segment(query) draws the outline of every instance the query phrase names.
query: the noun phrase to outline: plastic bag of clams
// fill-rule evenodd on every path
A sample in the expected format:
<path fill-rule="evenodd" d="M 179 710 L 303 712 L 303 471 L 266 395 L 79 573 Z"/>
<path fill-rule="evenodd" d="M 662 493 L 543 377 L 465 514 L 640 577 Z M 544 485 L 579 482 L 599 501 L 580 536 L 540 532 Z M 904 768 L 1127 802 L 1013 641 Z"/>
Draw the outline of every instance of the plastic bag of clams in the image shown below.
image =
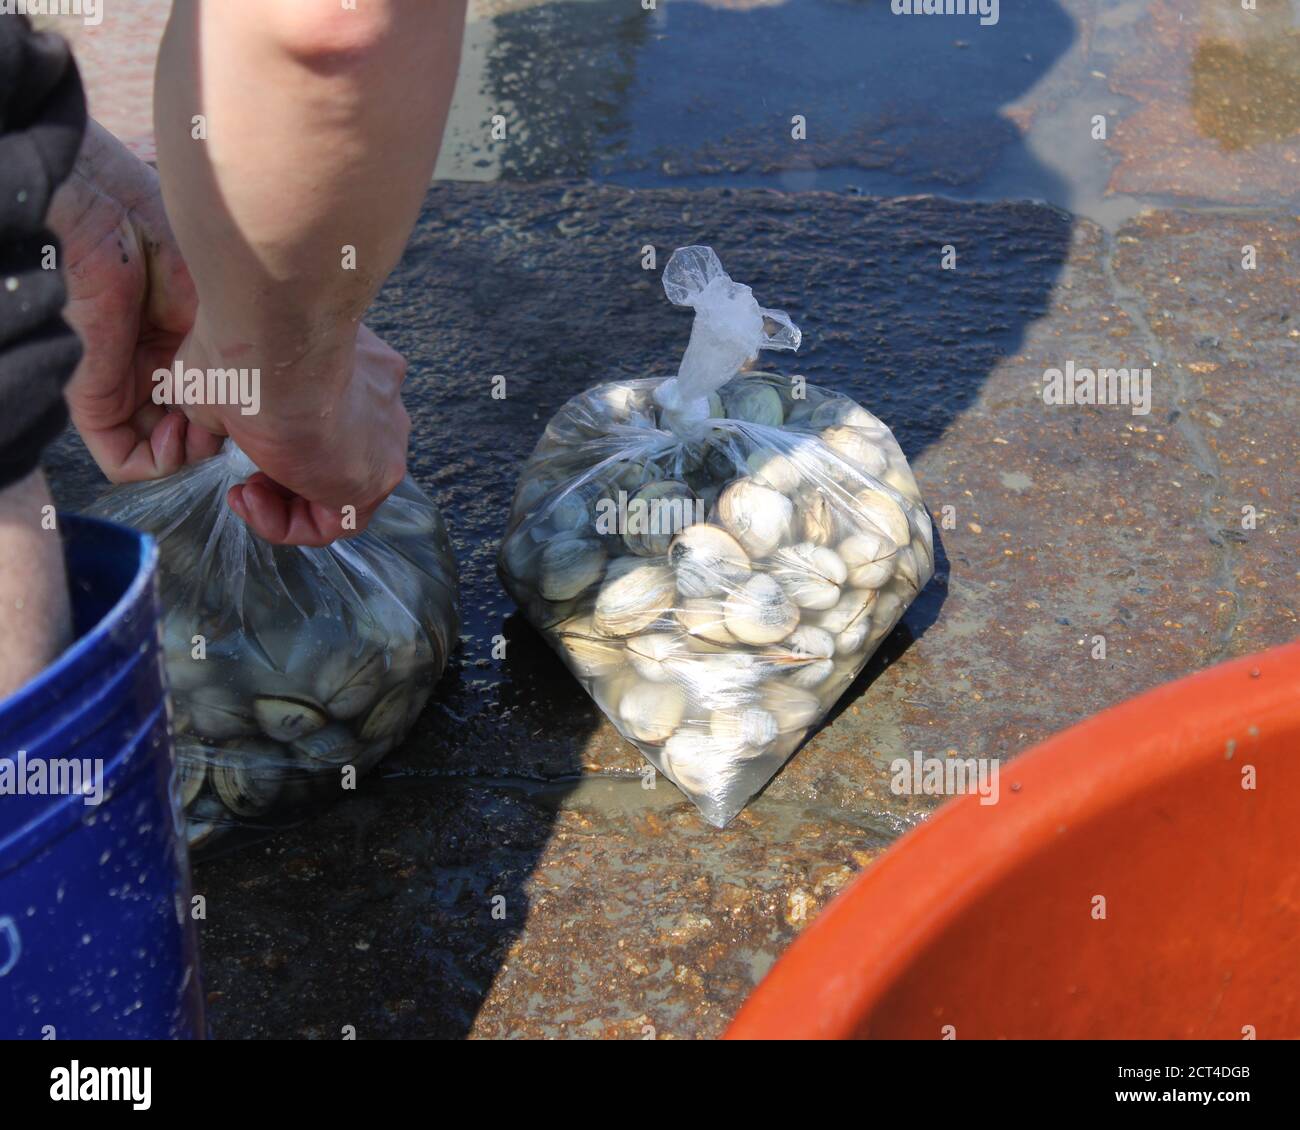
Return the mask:
<path fill-rule="evenodd" d="M 320 548 L 272 546 L 253 535 L 224 502 L 229 488 L 257 470 L 248 457 L 228 440 L 221 453 L 162 480 L 116 487 L 95 505 L 91 513 L 152 533 L 158 542 L 164 662 L 172 694 L 177 773 L 190 844 L 197 851 L 227 839 L 231 830 L 273 827 L 311 803 L 339 796 L 398 744 L 413 725 L 447 663 L 460 626 L 454 557 L 437 507 L 408 476 L 381 506 L 363 534 Z"/>
<path fill-rule="evenodd" d="M 933 573 L 932 528 L 913 475 L 889 428 L 852 399 L 794 378 L 741 370 L 763 349 L 797 350 L 801 333 L 782 312 L 760 309 L 749 288 L 732 282 L 709 247 L 687 247 L 673 253 L 662 278 L 670 301 L 696 309 L 691 338 L 676 377 L 604 384 L 572 399 L 553 417 L 521 475 L 497 565 L 511 595 L 623 735 L 688 796 L 711 823 L 722 827 L 765 785 L 839 699 Z"/>

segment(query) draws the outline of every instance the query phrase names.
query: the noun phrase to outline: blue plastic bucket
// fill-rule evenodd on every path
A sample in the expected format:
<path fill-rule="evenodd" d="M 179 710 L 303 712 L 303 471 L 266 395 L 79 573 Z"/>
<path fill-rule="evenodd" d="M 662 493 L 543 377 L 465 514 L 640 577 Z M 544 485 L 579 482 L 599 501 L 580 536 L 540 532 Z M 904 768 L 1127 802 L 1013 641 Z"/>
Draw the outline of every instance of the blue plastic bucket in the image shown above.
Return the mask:
<path fill-rule="evenodd" d="M 0 705 L 0 1037 L 71 1039 L 200 1037 L 204 1032 L 196 930 L 191 912 L 189 864 L 170 740 L 157 626 L 156 549 L 151 539 L 128 529 L 88 518 L 60 515 L 76 642 L 38 678 Z M 83 793 L 70 792 L 82 767 Z"/>

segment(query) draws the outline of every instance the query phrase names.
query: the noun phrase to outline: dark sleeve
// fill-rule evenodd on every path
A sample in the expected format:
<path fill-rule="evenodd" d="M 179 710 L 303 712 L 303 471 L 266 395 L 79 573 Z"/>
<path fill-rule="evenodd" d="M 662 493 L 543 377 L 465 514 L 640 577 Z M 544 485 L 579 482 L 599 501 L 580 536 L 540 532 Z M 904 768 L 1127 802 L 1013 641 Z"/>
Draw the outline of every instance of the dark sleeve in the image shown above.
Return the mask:
<path fill-rule="evenodd" d="M 68 419 L 62 392 L 81 355 L 80 341 L 60 316 L 65 300 L 58 243 L 44 223 L 53 193 L 73 168 L 85 127 L 86 111 L 79 75 L 66 42 L 53 34 L 33 32 L 24 16 L 0 15 L 0 489 L 25 476 L 37 466 L 42 448 L 60 432 Z M 54 248 L 56 269 L 50 269 L 47 248 Z"/>

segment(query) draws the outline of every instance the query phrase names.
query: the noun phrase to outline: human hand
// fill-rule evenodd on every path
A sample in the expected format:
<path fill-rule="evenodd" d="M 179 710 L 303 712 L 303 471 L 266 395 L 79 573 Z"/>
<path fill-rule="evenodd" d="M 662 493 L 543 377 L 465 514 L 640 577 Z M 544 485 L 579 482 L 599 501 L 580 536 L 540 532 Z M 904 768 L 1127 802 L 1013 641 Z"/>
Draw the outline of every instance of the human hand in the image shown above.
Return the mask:
<path fill-rule="evenodd" d="M 110 481 L 159 478 L 220 450 L 220 438 L 189 422 L 184 413 L 153 403 L 153 371 L 172 366 L 178 346 L 193 325 L 198 299 L 168 222 L 155 171 L 130 153 L 115 137 L 92 120 L 72 175 L 60 188 L 51 205 L 49 224 L 60 238 L 69 300 L 64 314 L 83 342 L 83 358 L 65 392 L 70 414 L 89 451 Z"/>
<path fill-rule="evenodd" d="M 276 370 L 274 387 L 263 387 L 258 413 L 246 416 L 239 405 L 187 406 L 192 428 L 229 435 L 261 471 L 228 492 L 227 502 L 258 536 L 272 543 L 318 546 L 362 532 L 379 506 L 403 478 L 410 422 L 400 396 L 406 372 L 406 360 L 364 325 L 358 325 L 356 332 Z M 222 342 L 205 324 L 201 312 L 194 329 L 177 350 L 188 368 L 236 368 L 249 365 L 245 346 Z"/>

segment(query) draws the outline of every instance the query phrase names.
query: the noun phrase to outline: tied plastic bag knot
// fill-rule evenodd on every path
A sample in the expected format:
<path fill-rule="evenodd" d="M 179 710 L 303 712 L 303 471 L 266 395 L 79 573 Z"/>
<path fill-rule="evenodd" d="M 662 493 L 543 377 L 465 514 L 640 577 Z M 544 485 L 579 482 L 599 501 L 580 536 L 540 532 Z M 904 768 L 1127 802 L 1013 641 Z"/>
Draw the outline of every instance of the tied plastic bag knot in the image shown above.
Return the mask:
<path fill-rule="evenodd" d="M 695 314 L 691 336 L 676 377 L 665 381 L 655 393 L 655 400 L 664 411 L 664 425 L 681 436 L 696 438 L 709 415 L 709 396 L 729 381 L 763 349 L 796 351 L 801 341 L 801 332 L 784 312 L 760 308 L 750 288 L 729 278 L 711 247 L 691 246 L 676 249 L 665 268 L 662 281 L 666 295 L 676 305 L 693 307 Z"/>

